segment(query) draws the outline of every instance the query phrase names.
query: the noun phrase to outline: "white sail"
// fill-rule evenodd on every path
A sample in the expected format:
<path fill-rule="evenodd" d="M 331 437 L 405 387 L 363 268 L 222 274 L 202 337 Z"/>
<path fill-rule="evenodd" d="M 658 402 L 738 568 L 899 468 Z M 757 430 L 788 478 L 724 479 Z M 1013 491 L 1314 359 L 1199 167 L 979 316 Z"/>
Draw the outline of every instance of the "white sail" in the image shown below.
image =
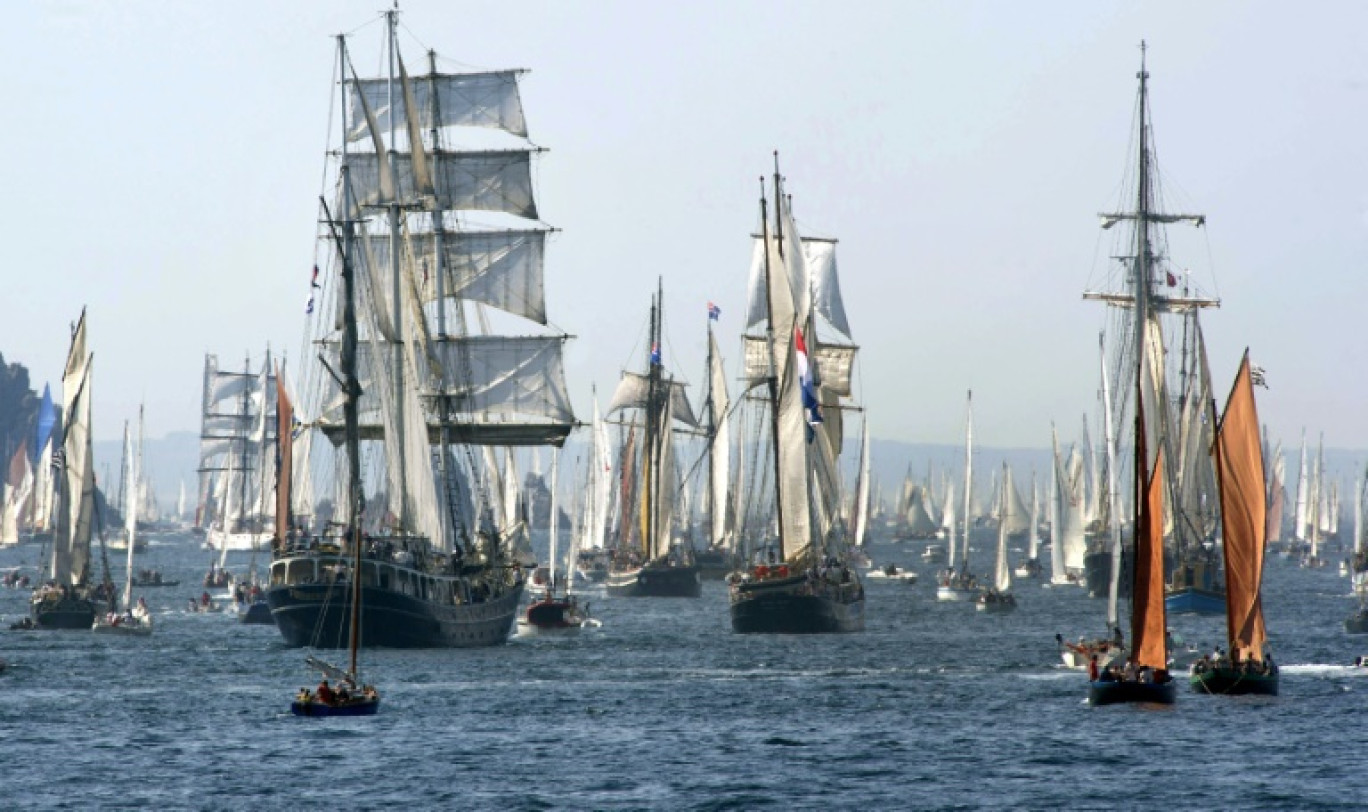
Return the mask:
<path fill-rule="evenodd" d="M 671 546 L 675 510 L 678 494 L 676 464 L 674 446 L 674 433 L 671 429 L 674 398 L 665 400 L 656 429 L 658 448 L 656 460 L 657 470 L 652 478 L 655 484 L 655 492 L 651 501 L 652 509 L 655 513 L 653 525 L 655 536 L 650 542 L 651 559 L 667 555 Z"/>
<path fill-rule="evenodd" d="M 607 414 L 611 415 L 625 408 L 646 408 L 649 389 L 649 377 L 636 372 L 624 371 L 607 409 Z M 690 427 L 699 428 L 699 423 L 688 401 L 684 383 L 679 381 L 668 381 L 671 398 L 671 409 L 674 419 Z"/>
<path fill-rule="evenodd" d="M 590 546 L 594 548 L 604 547 L 607 532 L 613 481 L 613 470 L 611 449 L 606 425 L 600 415 L 597 399 L 595 398 L 592 429 L 593 435 L 593 450 L 589 461 L 594 473 L 591 481 L 593 485 L 591 492 L 593 521 L 589 531 Z"/>
<path fill-rule="evenodd" d="M 727 497 L 730 477 L 729 403 L 722 357 L 714 334 L 709 329 L 709 401 L 708 405 L 712 435 L 708 440 L 709 447 L 710 485 L 709 503 L 710 523 L 709 543 L 727 545 L 731 535 Z"/>
<path fill-rule="evenodd" d="M 440 235 L 425 231 L 414 231 L 406 241 L 407 262 L 428 272 L 421 277 L 417 289 L 423 303 L 437 302 L 440 288 L 445 299 L 478 302 L 544 325 L 546 321 L 543 275 L 546 231 L 541 229 L 511 229 L 498 231 L 467 231 Z M 370 260 L 378 269 L 390 266 L 390 236 L 372 234 L 366 237 Z M 438 286 L 435 273 L 441 267 L 444 285 Z"/>
<path fill-rule="evenodd" d="M 83 313 L 74 333 L 63 377 L 63 410 L 62 421 L 63 481 L 60 495 L 59 518 L 60 523 L 54 538 L 51 579 L 59 584 L 75 586 L 84 580 L 89 561 L 95 486 L 91 436 L 92 416 L 92 354 L 87 352 L 86 321 Z"/>
<path fill-rule="evenodd" d="M 1300 453 L 1299 476 L 1296 497 L 1294 519 L 1294 537 L 1299 541 L 1305 541 L 1307 537 L 1310 487 L 1308 476 L 1308 466 L 1306 450 L 1305 430 L 1303 428 Z"/>
<path fill-rule="evenodd" d="M 1065 553 L 1062 534 L 1060 505 L 1063 485 L 1060 473 L 1061 464 L 1059 443 L 1056 428 L 1051 424 L 1052 440 L 1051 479 L 1047 506 L 1051 545 L 1051 580 L 1053 584 L 1063 584 L 1069 582 L 1065 559 Z"/>
<path fill-rule="evenodd" d="M 529 219 L 538 218 L 530 172 L 531 154 L 537 150 L 518 149 L 478 152 L 454 152 L 438 150 L 431 153 L 437 168 L 433 180 L 437 187 L 436 204 L 443 210 L 455 210 L 501 212 Z M 388 205 L 383 193 L 376 152 L 351 153 L 348 158 L 355 199 L 363 207 Z M 400 201 L 416 201 L 420 196 L 416 191 L 411 155 L 394 153 L 396 193 Z"/>
<path fill-rule="evenodd" d="M 966 405 L 966 432 L 965 451 L 964 496 L 964 533 L 959 572 L 961 576 L 969 574 L 968 555 L 970 543 L 970 531 L 975 516 L 973 502 L 973 469 L 972 465 L 973 453 L 973 429 L 972 392 L 969 392 Z"/>
<path fill-rule="evenodd" d="M 853 524 L 852 543 L 857 546 L 864 546 L 867 529 L 870 504 L 870 468 L 868 420 L 862 421 L 858 474 L 852 511 Z"/>
<path fill-rule="evenodd" d="M 1006 521 L 999 523 L 997 538 L 997 545 L 994 578 L 994 588 L 1001 593 L 1005 593 L 1010 590 L 1011 582 L 1011 574 L 1007 558 L 1007 543 L 1009 532 Z M 1002 515 L 1006 516 L 1009 509 L 1009 495 L 1012 491 L 1010 470 L 1004 463 L 1003 470 L 1003 487 L 1001 491 L 1000 508 Z"/>
<path fill-rule="evenodd" d="M 1027 556 L 1028 560 L 1038 561 L 1039 533 L 1039 494 L 1034 470 L 1031 479 L 1031 502 L 1029 518 Z"/>
<path fill-rule="evenodd" d="M 505 70 L 476 73 L 418 75 L 409 78 L 419 126 L 424 130 L 453 126 L 496 128 L 526 138 L 527 129 L 518 88 L 518 78 L 522 71 Z M 347 137 L 350 142 L 368 138 L 367 123 L 360 111 L 359 96 L 363 96 L 379 128 L 386 131 L 396 122 L 407 121 L 408 112 L 404 94 L 394 94 L 394 111 L 389 106 L 389 85 L 386 79 L 364 79 L 348 81 L 348 89 L 354 103 L 348 106 Z"/>
<path fill-rule="evenodd" d="M 1015 536 L 1027 532 L 1030 526 L 1031 515 L 1019 492 L 1016 488 L 1013 479 L 1010 474 L 1010 468 L 1004 468 L 1005 473 L 1002 479 L 999 523 L 1006 526 L 1008 534 Z"/>

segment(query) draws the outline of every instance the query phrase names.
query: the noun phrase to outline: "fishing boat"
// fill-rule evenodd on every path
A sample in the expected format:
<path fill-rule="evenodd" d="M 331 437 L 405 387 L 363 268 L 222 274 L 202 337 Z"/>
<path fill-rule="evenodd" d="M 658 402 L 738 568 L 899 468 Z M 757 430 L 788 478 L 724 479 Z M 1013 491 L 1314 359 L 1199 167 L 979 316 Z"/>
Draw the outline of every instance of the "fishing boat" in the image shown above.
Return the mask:
<path fill-rule="evenodd" d="M 91 629 L 98 599 L 108 598 L 112 588 L 106 571 L 102 596 L 91 581 L 91 544 L 95 518 L 95 485 L 91 438 L 92 416 L 91 368 L 94 354 L 87 351 L 86 319 L 84 309 L 73 331 L 63 377 L 63 400 L 60 438 L 55 443 L 61 453 L 53 458 L 58 460 L 56 524 L 49 556 L 49 580 L 35 588 L 30 604 L 30 619 L 35 629 Z"/>
<path fill-rule="evenodd" d="M 976 610 L 996 613 L 1012 611 L 1017 607 L 1015 597 L 1011 592 L 1011 571 L 1008 564 L 1007 555 L 1008 540 L 1012 525 L 1007 519 L 1011 508 L 1009 504 L 1012 500 L 1013 488 L 1010 468 L 1004 462 L 1002 485 L 1000 497 L 1000 509 L 1003 520 L 999 522 L 993 585 L 980 592 L 975 599 Z"/>
<path fill-rule="evenodd" d="M 1261 587 L 1266 541 L 1266 515 L 1265 472 L 1248 350 L 1246 350 L 1216 433 L 1214 452 L 1217 464 L 1226 577 L 1227 633 L 1229 657 L 1215 661 L 1201 660 L 1192 666 L 1190 684 L 1195 691 L 1216 694 L 1278 694 L 1279 673 L 1264 647 L 1267 639 L 1261 596 Z"/>
<path fill-rule="evenodd" d="M 973 432 L 972 391 L 967 395 L 964 490 L 963 504 L 965 516 L 962 541 L 957 554 L 954 516 L 951 511 L 948 541 L 949 551 L 948 556 L 949 566 L 938 578 L 936 597 L 940 601 L 975 601 L 979 588 L 978 581 L 969 568 L 968 558 L 971 522 L 969 517 L 973 514 L 972 501 L 973 479 L 972 472 Z M 954 501 L 948 494 L 947 507 Z"/>
<path fill-rule="evenodd" d="M 699 425 L 686 398 L 683 385 L 665 372 L 661 343 L 663 327 L 663 287 L 653 297 L 650 312 L 650 343 L 645 374 L 625 371 L 608 409 L 610 415 L 629 410 L 640 414 L 640 420 L 629 423 L 629 437 L 639 428 L 643 439 L 639 464 L 624 464 L 620 471 L 622 510 L 619 526 L 621 534 L 611 559 L 605 584 L 609 595 L 621 597 L 700 597 L 702 576 L 691 545 L 674 540 L 675 511 L 679 488 L 674 438 L 675 421 L 694 429 Z"/>
<path fill-rule="evenodd" d="M 576 423 L 564 379 L 562 350 L 569 336 L 549 326 L 542 275 L 547 228 L 540 223 L 531 180 L 531 158 L 542 150 L 529 141 L 519 93 L 520 70 L 445 72 L 436 53 L 428 52 L 426 73 L 410 76 L 398 46 L 397 10 L 385 11 L 382 79 L 358 78 L 346 37 L 338 38 L 341 137 L 331 155 L 334 201 L 321 200 L 325 273 L 315 265 L 310 294 L 318 297 L 308 322 L 323 361 L 304 370 L 299 428 L 301 445 L 320 434 L 337 444 L 349 433 L 379 463 L 363 486 L 368 498 L 345 522 L 365 524 L 361 530 L 320 513 L 309 495 L 319 468 L 299 465 L 298 500 L 287 509 L 297 513 L 274 551 L 266 597 L 287 645 L 346 646 L 349 634 L 346 614 L 339 609 L 355 532 L 363 534 L 361 646 L 470 647 L 504 644 L 513 626 L 525 585 L 516 537 L 527 535 L 507 522 L 516 500 L 499 499 L 519 483 L 496 473 L 495 448 L 561 446 Z M 467 148 L 471 138 L 497 140 L 510 146 L 496 150 Z M 470 228 L 475 211 L 482 221 L 507 223 L 507 228 Z M 348 454 L 349 480 L 359 478 L 360 458 Z M 362 392 L 354 401 L 342 397 L 344 390 Z"/>
<path fill-rule="evenodd" d="M 836 460 L 841 446 L 840 398 L 849 396 L 851 367 L 856 353 L 853 344 L 820 341 L 816 328 L 818 314 L 841 336 L 850 337 L 836 277 L 833 242 L 813 243 L 813 254 L 807 253 L 792 216 L 791 199 L 785 194 L 776 156 L 773 183 L 775 207 L 774 229 L 771 233 L 764 191 L 760 201 L 761 232 L 752 266 L 749 327 L 765 323 L 765 335 L 745 337 L 747 379 L 764 388 L 753 403 L 768 424 L 772 480 L 769 488 L 756 488 L 747 494 L 751 501 L 769 506 L 753 512 L 767 516 L 771 508 L 779 531 L 769 556 L 727 576 L 732 630 L 739 633 L 838 633 L 862 631 L 865 623 L 865 593 L 858 571 L 848 563 L 849 536 L 839 516 L 842 497 Z"/>
<path fill-rule="evenodd" d="M 136 487 L 127 487 L 125 491 L 125 501 L 123 507 L 125 523 L 124 534 L 126 557 L 126 576 L 123 594 L 123 609 L 122 613 L 112 610 L 93 619 L 93 632 L 104 634 L 150 636 L 153 631 L 153 619 L 144 600 L 139 599 L 135 605 L 133 600 L 134 554 L 136 549 L 138 504 L 139 497 Z M 123 476 L 126 482 L 135 484 L 138 480 L 142 454 L 143 414 L 140 406 L 137 445 L 136 451 L 133 446 L 127 422 L 124 428 L 125 443 Z"/>
<path fill-rule="evenodd" d="M 1135 332 L 1130 384 L 1133 392 L 1134 417 L 1132 438 L 1135 453 L 1133 465 L 1133 557 L 1130 602 L 1130 636 L 1125 667 L 1090 668 L 1088 698 L 1090 704 L 1142 703 L 1171 704 L 1176 700 L 1176 685 L 1168 670 L 1166 611 L 1164 601 L 1164 541 L 1165 451 L 1161 442 L 1150 461 L 1149 436 L 1161 437 L 1167 400 L 1152 397 L 1163 376 L 1162 336 L 1158 328 L 1159 310 L 1152 300 L 1159 268 L 1150 233 L 1155 224 L 1180 218 L 1153 211 L 1148 118 L 1147 74 L 1143 42 L 1138 99 L 1138 170 L 1136 174 L 1136 209 L 1128 214 L 1109 215 L 1103 223 L 1127 220 L 1135 224 L 1124 262 L 1130 266 L 1133 292 L 1126 298 Z M 1154 404 L 1153 426 L 1146 421 L 1146 401 Z"/>

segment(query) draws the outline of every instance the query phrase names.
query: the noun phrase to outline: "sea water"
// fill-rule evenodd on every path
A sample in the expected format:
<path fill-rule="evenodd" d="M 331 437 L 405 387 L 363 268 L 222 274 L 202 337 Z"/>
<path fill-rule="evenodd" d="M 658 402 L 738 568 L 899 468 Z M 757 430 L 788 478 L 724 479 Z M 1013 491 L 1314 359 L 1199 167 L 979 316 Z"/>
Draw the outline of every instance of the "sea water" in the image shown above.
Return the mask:
<path fill-rule="evenodd" d="M 873 545 L 873 559 L 916 568 L 921 583 L 867 581 L 867 631 L 841 636 L 740 636 L 731 632 L 724 584 L 706 582 L 701 599 L 614 599 L 591 587 L 583 597 L 604 626 L 570 635 L 516 637 L 506 646 L 476 650 L 364 651 L 362 668 L 384 697 L 377 717 L 347 719 L 295 718 L 287 712 L 293 693 L 319 679 L 271 626 L 241 626 L 231 614 L 189 613 L 209 556 L 188 537 L 156 543 L 136 561 L 182 581 L 181 587 L 136 589 L 154 609 L 157 627 L 151 638 L 118 638 L 82 632 L 0 632 L 0 654 L 11 666 L 0 678 L 0 805 L 5 808 L 254 809 L 643 809 L 1222 808 L 1343 807 L 1365 786 L 1367 671 L 1349 665 L 1368 650 L 1368 637 L 1347 636 L 1341 623 L 1354 607 L 1347 578 L 1270 557 L 1266 570 L 1265 615 L 1282 678 L 1280 697 L 1212 697 L 1181 690 L 1175 707 L 1088 707 L 1084 674 L 1062 668 L 1053 635 L 1102 634 L 1106 603 L 1071 587 L 1044 588 L 1037 579 L 1016 582 L 1017 611 L 995 616 L 934 599 L 933 569 L 920 563 L 921 543 Z M 1225 642 L 1223 617 L 1176 616 L 1169 623 L 1182 638 L 1207 646 Z M 0 588 L 4 627 L 25 614 L 30 591 Z M 0 567 L 37 564 L 37 545 L 0 550 Z M 975 534 L 975 570 L 987 572 L 993 541 Z M 232 554 L 229 568 L 244 569 L 247 554 Z"/>

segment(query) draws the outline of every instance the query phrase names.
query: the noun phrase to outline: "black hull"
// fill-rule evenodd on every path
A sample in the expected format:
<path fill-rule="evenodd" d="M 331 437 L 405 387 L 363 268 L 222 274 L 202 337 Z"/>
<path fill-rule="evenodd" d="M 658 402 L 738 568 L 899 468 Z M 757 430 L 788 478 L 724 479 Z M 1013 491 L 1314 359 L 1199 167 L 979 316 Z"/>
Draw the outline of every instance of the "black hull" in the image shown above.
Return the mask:
<path fill-rule="evenodd" d="M 94 603 L 88 599 L 70 598 L 55 602 L 47 602 L 31 606 L 31 617 L 36 627 L 40 629 L 51 630 L 55 629 L 90 630 L 93 626 L 96 611 Z"/>
<path fill-rule="evenodd" d="M 701 574 L 698 565 L 681 566 L 649 567 L 622 572 L 610 571 L 606 581 L 607 594 L 616 597 L 674 597 L 697 598 L 701 595 Z"/>
<path fill-rule="evenodd" d="M 1215 668 L 1192 674 L 1189 681 L 1194 692 L 1225 695 L 1262 695 L 1277 696 L 1279 687 L 1279 676 L 1276 669 L 1267 674 L 1256 674 L 1244 673 L 1237 669 L 1229 668 Z"/>
<path fill-rule="evenodd" d="M 261 600 L 252 603 L 244 610 L 239 612 L 239 621 L 244 624 L 255 625 L 274 625 L 275 621 L 268 603 Z"/>
<path fill-rule="evenodd" d="M 438 604 L 399 592 L 366 586 L 362 588 L 363 605 L 361 643 L 362 647 L 415 648 L 467 648 L 500 645 L 506 642 L 513 625 L 523 590 L 520 582 L 493 600 L 464 604 Z M 295 647 L 344 648 L 349 645 L 350 590 L 347 584 L 296 584 L 268 588 L 266 596 L 273 618 L 287 645 Z"/>
<path fill-rule="evenodd" d="M 553 599 L 539 601 L 529 606 L 526 612 L 525 620 L 530 625 L 540 629 L 556 629 L 579 628 L 581 624 L 575 604 L 565 600 Z"/>
<path fill-rule="evenodd" d="M 811 594 L 805 577 L 732 586 L 730 609 L 733 632 L 745 634 L 817 634 L 858 632 L 864 629 L 864 592 L 858 588 L 841 590 L 852 594 L 844 599 L 833 594 Z"/>
<path fill-rule="evenodd" d="M 1147 683 L 1128 681 L 1117 681 L 1109 682 L 1095 681 L 1089 683 L 1089 703 L 1094 706 L 1129 703 L 1158 704 L 1170 705 L 1176 702 L 1176 684 L 1172 679 L 1161 683 Z"/>

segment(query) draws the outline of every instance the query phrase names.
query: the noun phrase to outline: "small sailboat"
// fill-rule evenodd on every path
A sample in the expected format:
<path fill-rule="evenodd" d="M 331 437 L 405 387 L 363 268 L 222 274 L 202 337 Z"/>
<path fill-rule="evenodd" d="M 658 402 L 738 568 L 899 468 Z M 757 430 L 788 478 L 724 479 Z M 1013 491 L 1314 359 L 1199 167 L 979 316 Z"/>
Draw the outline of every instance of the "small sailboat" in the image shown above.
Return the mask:
<path fill-rule="evenodd" d="M 1247 349 L 1216 433 L 1215 445 L 1226 570 L 1226 596 L 1229 657 L 1214 661 L 1200 660 L 1193 666 L 1190 681 L 1194 691 L 1221 694 L 1278 694 L 1279 673 L 1265 649 L 1266 633 L 1261 600 L 1261 584 L 1266 542 L 1266 505 L 1264 489 L 1264 467 L 1249 359 Z"/>
<path fill-rule="evenodd" d="M 572 631 L 598 623 L 589 618 L 587 604 L 581 607 L 576 596 L 570 593 L 570 566 L 565 567 L 562 577 L 557 577 L 557 546 L 560 522 L 553 520 L 550 525 L 550 545 L 546 591 L 541 598 L 533 600 L 518 623 L 520 630 L 530 632 Z M 558 492 L 557 483 L 560 449 L 553 449 L 552 456 L 550 493 L 552 518 L 559 516 L 557 504 Z M 573 562 L 575 558 L 573 545 L 566 562 Z M 562 591 L 557 594 L 558 585 Z"/>
<path fill-rule="evenodd" d="M 100 589 L 89 583 L 92 529 L 95 518 L 95 484 L 91 437 L 92 426 L 91 381 L 93 354 L 88 352 L 85 311 L 72 332 L 71 343 L 63 377 L 63 408 L 60 437 L 53 438 L 61 456 L 56 473 L 57 515 L 49 557 L 49 580 L 36 588 L 31 600 L 28 627 L 44 629 L 90 629 L 93 625 Z M 111 586 L 106 579 L 103 591 L 107 594 Z"/>
<path fill-rule="evenodd" d="M 1027 547 L 1027 558 L 1013 570 L 1013 575 L 1018 578 L 1040 578 L 1043 572 L 1043 566 L 1039 560 L 1039 495 L 1034 471 L 1031 480 L 1031 501 Z"/>
<path fill-rule="evenodd" d="M 973 419 L 972 406 L 972 390 L 967 395 L 966 416 L 965 474 L 963 505 L 964 509 L 963 536 L 957 558 L 956 553 L 955 522 L 952 515 L 949 524 L 949 567 L 940 575 L 936 592 L 938 601 L 967 601 L 975 599 L 978 588 L 977 580 L 969 570 L 968 560 L 970 529 L 973 525 L 972 488 Z M 952 502 L 947 498 L 947 506 Z"/>
<path fill-rule="evenodd" d="M 1016 606 L 1015 596 L 1010 592 L 1011 582 L 1011 574 L 1007 560 L 1007 542 L 1010 530 L 1010 525 L 1006 518 L 1009 514 L 1013 491 L 1010 468 L 1003 464 L 1003 485 L 1000 496 L 1000 505 L 1004 518 L 999 524 L 993 585 L 980 593 L 975 600 L 976 609 L 980 611 L 995 612 L 1005 612 L 1014 610 Z"/>
<path fill-rule="evenodd" d="M 134 605 L 132 595 L 134 576 L 134 554 L 136 547 L 137 491 L 137 487 L 126 487 L 124 509 L 125 524 L 126 574 L 123 596 L 123 612 L 111 611 L 94 619 L 92 628 L 95 633 L 108 634 L 150 636 L 153 630 L 153 620 L 145 601 L 141 599 Z M 142 427 L 142 411 L 140 407 L 138 435 L 138 450 L 134 450 L 127 422 L 125 426 L 125 452 L 124 475 L 126 483 L 137 483 L 141 464 Z"/>
<path fill-rule="evenodd" d="M 354 272 L 349 262 L 343 262 L 341 274 L 346 307 L 340 361 L 342 380 L 345 449 L 347 468 L 344 496 L 346 509 L 339 518 L 344 522 L 343 545 L 337 551 L 338 559 L 350 558 L 349 568 L 339 560 L 333 571 L 339 579 L 348 574 L 349 588 L 345 595 L 346 627 L 348 634 L 349 667 L 345 671 L 311 655 L 305 661 L 324 675 L 316 690 L 301 689 L 291 704 L 291 713 L 297 716 L 351 716 L 374 715 L 378 710 L 380 699 L 375 687 L 361 682 L 358 667 L 358 653 L 361 643 L 363 611 L 362 568 L 362 526 L 364 498 L 362 489 L 358 408 L 361 392 L 357 371 L 357 329 L 353 306 L 355 292 Z M 290 483 L 289 461 L 293 453 L 289 443 L 291 433 L 287 424 L 281 442 L 282 470 L 281 483 Z M 284 508 L 277 516 L 277 528 L 289 525 L 290 490 L 288 484 L 277 491 L 278 506 Z M 336 688 L 328 683 L 329 677 L 338 681 Z M 277 398 L 283 398 L 282 389 L 277 389 Z M 321 617 L 317 625 L 321 628 L 325 622 Z"/>

